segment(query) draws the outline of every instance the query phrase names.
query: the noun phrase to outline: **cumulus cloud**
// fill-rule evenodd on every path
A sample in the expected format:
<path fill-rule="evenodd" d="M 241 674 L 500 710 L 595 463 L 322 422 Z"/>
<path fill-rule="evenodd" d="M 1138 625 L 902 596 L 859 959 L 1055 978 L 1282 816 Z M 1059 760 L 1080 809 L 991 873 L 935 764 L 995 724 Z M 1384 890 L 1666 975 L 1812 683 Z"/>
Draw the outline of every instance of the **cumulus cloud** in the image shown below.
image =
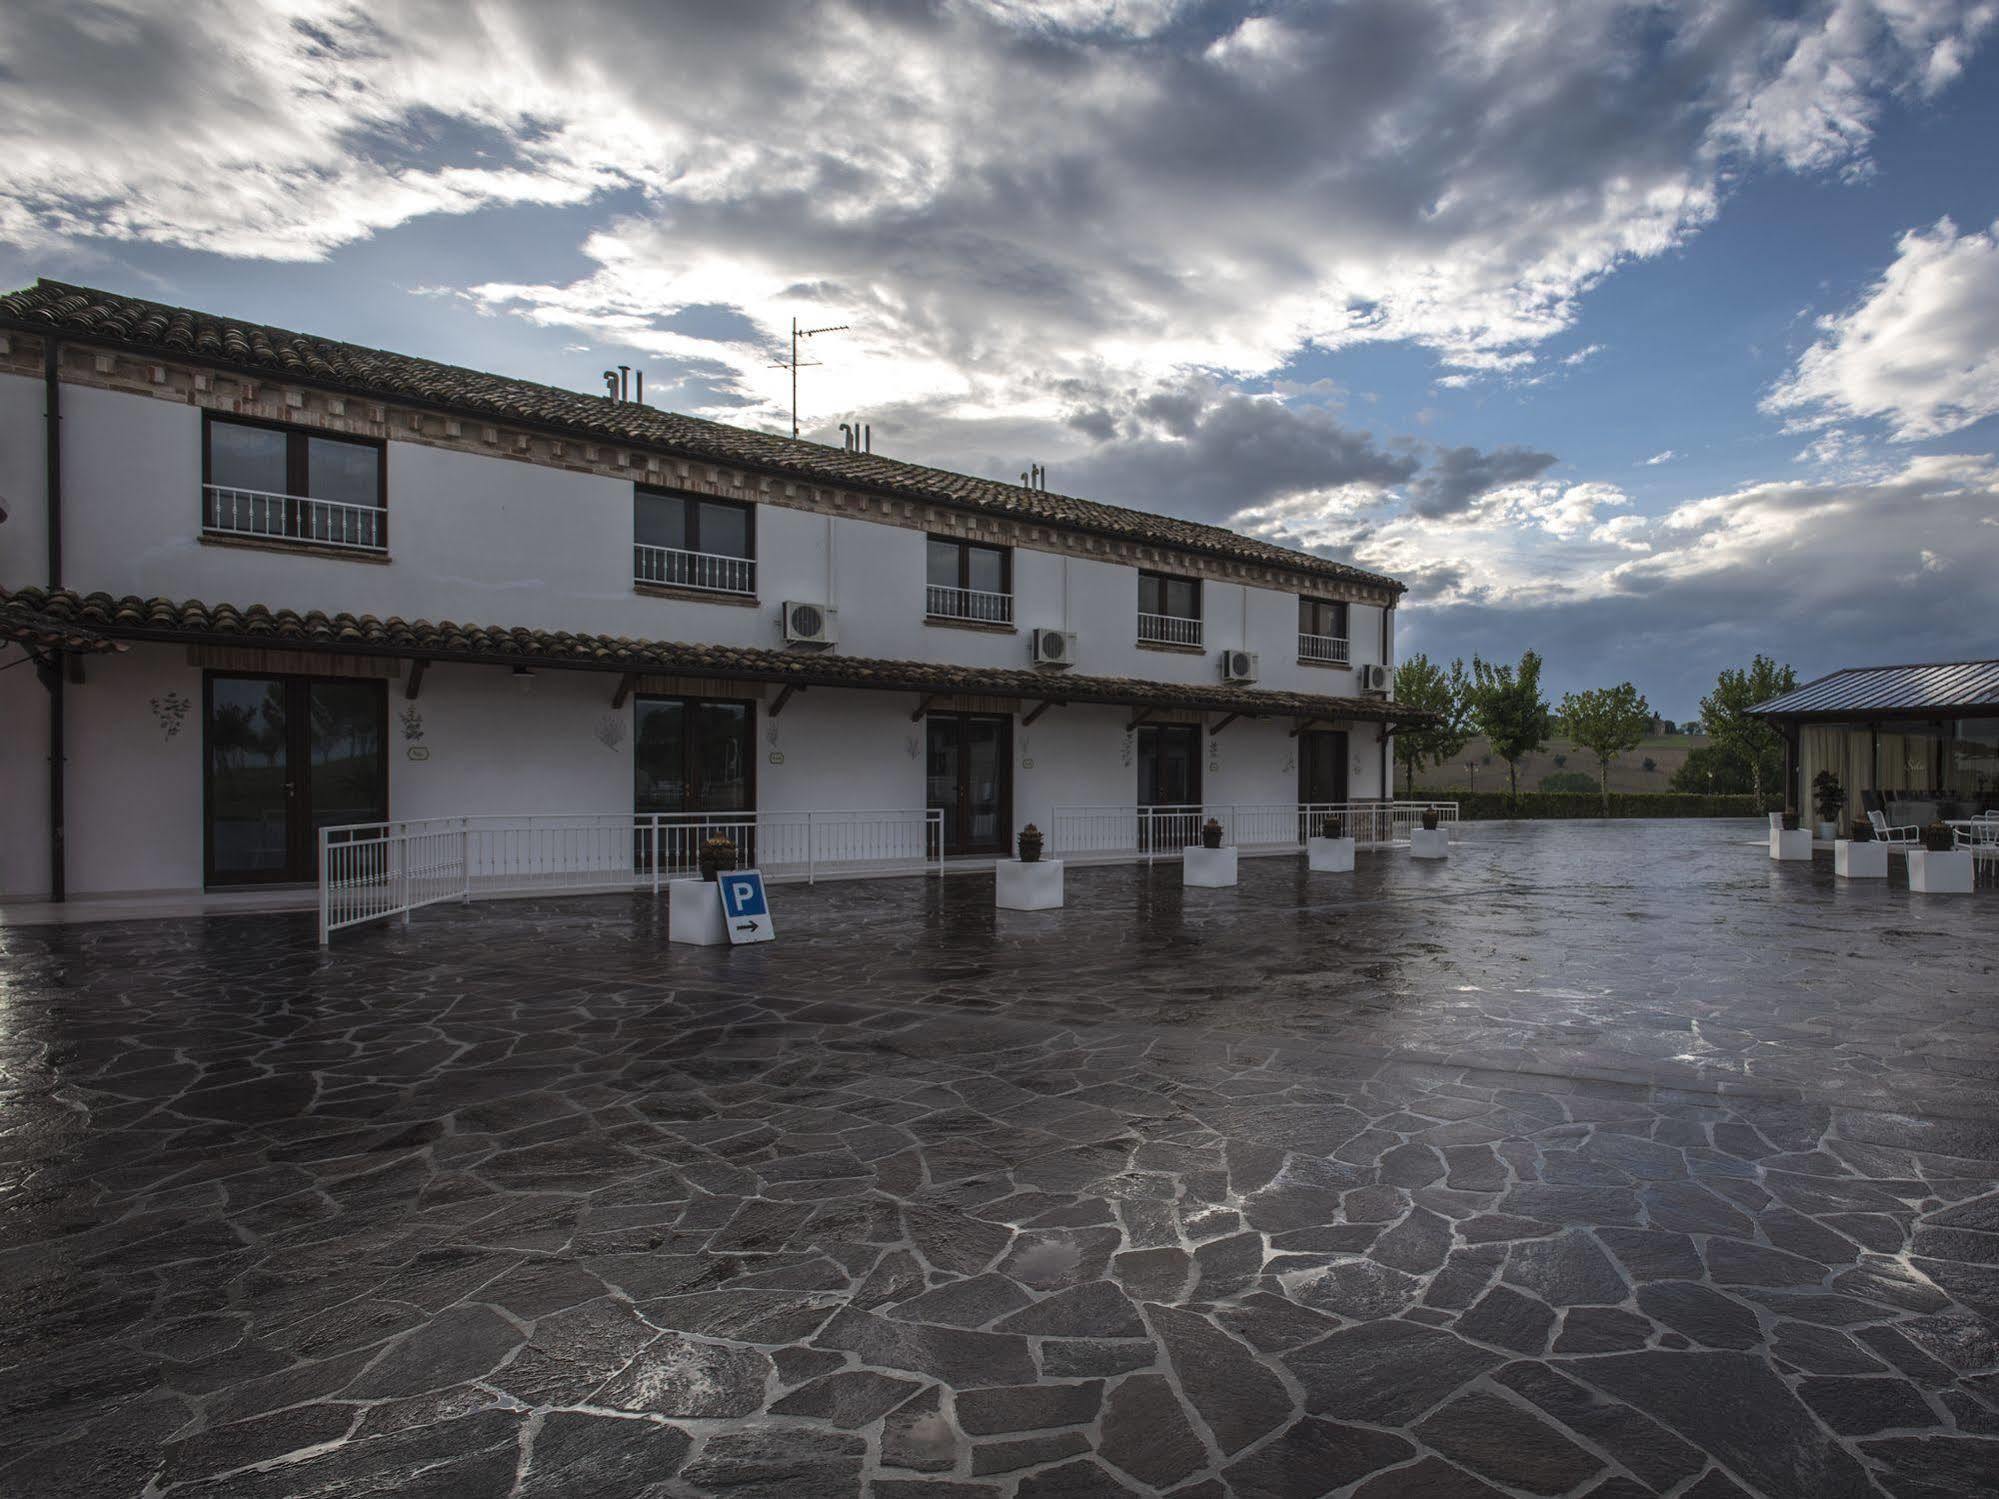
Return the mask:
<path fill-rule="evenodd" d="M 1469 509 L 1481 497 L 1501 488 L 1537 478 L 1557 461 L 1555 455 L 1516 445 L 1504 445 L 1485 452 L 1466 445 L 1442 449 L 1415 488 L 1408 507 L 1412 514 L 1435 519 L 1455 515 Z"/>
<path fill-rule="evenodd" d="M 1929 228 L 1903 234 L 1893 263 L 1853 309 L 1819 320 L 1820 336 L 1764 402 L 1767 410 L 1790 414 L 1803 425 L 1823 425 L 1839 419 L 1872 418 L 1885 422 L 1893 439 L 1907 441 L 1949 434 L 1999 411 L 1999 224 L 1987 232 L 1960 233 L 1948 217 Z"/>

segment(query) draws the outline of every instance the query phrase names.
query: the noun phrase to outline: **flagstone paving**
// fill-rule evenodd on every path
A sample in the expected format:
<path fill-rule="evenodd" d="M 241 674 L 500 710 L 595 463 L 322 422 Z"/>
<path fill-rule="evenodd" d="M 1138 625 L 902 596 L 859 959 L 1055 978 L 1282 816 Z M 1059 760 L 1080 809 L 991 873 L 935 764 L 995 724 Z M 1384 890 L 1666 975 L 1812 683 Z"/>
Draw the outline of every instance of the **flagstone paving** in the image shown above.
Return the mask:
<path fill-rule="evenodd" d="M 885 1499 L 1072 1496 L 1967 1496 L 1999 1493 L 1999 896 L 1931 900 L 1761 858 L 1747 823 L 1472 826 L 1444 866 L 1367 854 L 1353 876 L 1307 876 L 1296 859 L 1247 859 L 1236 891 L 1182 891 L 1175 866 L 1070 870 L 1067 911 L 995 914 L 983 879 L 779 887 L 777 945 L 734 953 L 668 947 L 656 902 L 626 897 L 440 908 L 318 948 L 304 918 L 267 916 L 0 931 L 0 1496 L 520 1498 L 877 1495 Z"/>

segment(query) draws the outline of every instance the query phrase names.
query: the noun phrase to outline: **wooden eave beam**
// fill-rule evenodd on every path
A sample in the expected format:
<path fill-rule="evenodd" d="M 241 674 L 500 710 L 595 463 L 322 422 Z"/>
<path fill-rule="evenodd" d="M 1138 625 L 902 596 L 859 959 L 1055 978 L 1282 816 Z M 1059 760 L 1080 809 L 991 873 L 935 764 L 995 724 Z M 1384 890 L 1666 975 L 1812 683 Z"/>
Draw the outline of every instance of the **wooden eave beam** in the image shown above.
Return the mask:
<path fill-rule="evenodd" d="M 1155 710 L 1147 709 L 1138 712 L 1126 725 L 1125 732 L 1130 732 L 1152 718 Z"/>
<path fill-rule="evenodd" d="M 639 683 L 639 674 L 635 672 L 624 672 L 620 677 L 611 701 L 611 708 L 620 710 L 630 698 Z"/>
<path fill-rule="evenodd" d="M 1288 737 L 1295 739 L 1301 736 L 1305 732 L 1323 721 L 1318 718 L 1314 717 L 1300 720 L 1288 733 Z"/>
<path fill-rule="evenodd" d="M 417 699 L 430 662 L 428 658 L 415 658 L 404 688 L 405 700 L 413 701 Z"/>
<path fill-rule="evenodd" d="M 777 718 L 794 695 L 805 690 L 804 684 L 794 683 L 786 683 L 768 710 L 767 717 L 771 719 Z"/>
<path fill-rule="evenodd" d="M 1060 705 L 1057 700 L 1049 699 L 1041 702 L 1021 719 L 1022 727 L 1027 727 L 1035 723 L 1049 708 Z"/>
<path fill-rule="evenodd" d="M 933 704 L 938 701 L 942 694 L 926 694 L 921 697 L 916 710 L 909 716 L 912 723 L 921 721 L 926 715 Z"/>
<path fill-rule="evenodd" d="M 1250 716 L 1240 712 L 1232 712 L 1226 716 L 1207 730 L 1209 735 L 1217 735 L 1240 718 Z"/>

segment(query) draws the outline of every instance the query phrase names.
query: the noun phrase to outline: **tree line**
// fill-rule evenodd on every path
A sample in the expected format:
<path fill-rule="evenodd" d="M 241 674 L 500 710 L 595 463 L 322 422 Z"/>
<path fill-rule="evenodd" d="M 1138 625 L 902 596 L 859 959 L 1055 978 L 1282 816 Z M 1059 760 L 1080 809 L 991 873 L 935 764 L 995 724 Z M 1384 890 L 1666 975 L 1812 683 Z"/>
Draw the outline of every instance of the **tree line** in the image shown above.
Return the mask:
<path fill-rule="evenodd" d="M 1518 762 L 1545 748 L 1559 721 L 1569 740 L 1595 757 L 1605 813 L 1609 811 L 1608 769 L 1618 757 L 1640 746 L 1655 718 L 1646 700 L 1630 682 L 1567 694 L 1552 709 L 1541 688 L 1543 657 L 1529 649 L 1516 664 L 1489 663 L 1475 655 L 1469 672 L 1460 658 L 1445 667 L 1419 652 L 1401 663 L 1396 672 L 1396 700 L 1434 715 L 1432 725 L 1395 733 L 1395 753 L 1409 786 L 1425 766 L 1451 764 L 1473 738 L 1483 736 L 1508 767 L 1509 798 L 1518 799 Z M 1778 787 L 1783 771 L 1783 740 L 1771 726 L 1749 714 L 1750 707 L 1796 688 L 1793 669 L 1759 653 L 1747 669 L 1722 669 L 1714 689 L 1701 700 L 1700 726 L 1710 744 L 1692 751 L 1669 783 L 1677 791 L 1724 794 L 1752 793 L 1763 806 L 1766 791 Z"/>

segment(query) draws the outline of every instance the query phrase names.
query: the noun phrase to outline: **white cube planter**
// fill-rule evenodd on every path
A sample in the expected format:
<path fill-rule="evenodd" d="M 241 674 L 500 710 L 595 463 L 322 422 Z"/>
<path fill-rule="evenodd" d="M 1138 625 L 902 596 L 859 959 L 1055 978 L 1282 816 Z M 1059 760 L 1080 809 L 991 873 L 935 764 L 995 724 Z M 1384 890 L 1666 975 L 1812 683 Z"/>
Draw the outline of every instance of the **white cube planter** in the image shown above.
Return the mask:
<path fill-rule="evenodd" d="M 1922 893 L 1971 893 L 1973 889 L 1973 858 L 1969 851 L 1934 852 L 1913 847 L 1907 854 L 1910 890 Z"/>
<path fill-rule="evenodd" d="M 1063 861 L 1043 860 L 1024 862 L 1018 859 L 998 860 L 995 865 L 995 905 L 999 908 L 1018 910 L 1040 910 L 1060 908 L 1064 903 Z"/>
<path fill-rule="evenodd" d="M 1888 846 L 1878 841 L 1860 841 L 1841 839 L 1834 842 L 1834 868 L 1836 876 L 1849 879 L 1886 879 L 1888 871 Z"/>
<path fill-rule="evenodd" d="M 1448 835 L 1444 828 L 1428 829 L 1417 827 L 1410 830 L 1410 853 L 1413 858 L 1426 859 L 1447 859 L 1449 850 Z"/>
<path fill-rule="evenodd" d="M 1355 839 L 1351 837 L 1328 838 L 1324 837 L 1310 837 L 1307 841 L 1308 869 L 1314 872 L 1352 872 L 1355 868 Z"/>
<path fill-rule="evenodd" d="M 1771 836 L 1770 856 L 1773 860 L 1788 861 L 1810 861 L 1813 854 L 1813 843 L 1810 829 L 1799 828 L 1795 830 L 1778 829 Z"/>
<path fill-rule="evenodd" d="M 669 881 L 669 938 L 671 942 L 698 945 L 727 945 L 728 937 L 717 884 L 700 879 Z"/>
<path fill-rule="evenodd" d="M 1199 887 L 1229 887 L 1238 884 L 1238 867 L 1237 850 L 1233 845 L 1214 849 L 1196 845 L 1184 848 L 1183 885 Z"/>

